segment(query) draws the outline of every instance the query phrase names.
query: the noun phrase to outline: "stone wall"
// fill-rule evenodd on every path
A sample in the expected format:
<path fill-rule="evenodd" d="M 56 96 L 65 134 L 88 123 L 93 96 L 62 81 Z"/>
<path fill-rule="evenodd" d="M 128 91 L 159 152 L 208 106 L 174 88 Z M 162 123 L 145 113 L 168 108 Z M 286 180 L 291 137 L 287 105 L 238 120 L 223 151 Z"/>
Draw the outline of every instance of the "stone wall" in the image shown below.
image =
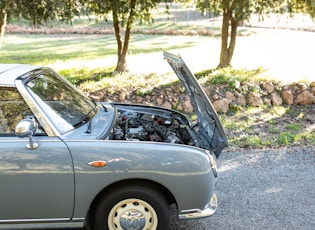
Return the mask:
<path fill-rule="evenodd" d="M 203 85 L 204 90 L 212 102 L 214 107 L 218 113 L 226 113 L 231 108 L 251 106 L 256 107 L 264 105 L 270 106 L 291 105 L 302 105 L 315 104 L 315 81 L 309 84 L 305 83 L 295 83 L 288 85 L 282 85 L 278 83 L 270 82 L 254 83 L 250 82 L 248 83 L 243 83 L 236 89 L 231 89 L 231 87 L 227 85 Z M 194 109 L 182 86 L 178 85 L 167 87 L 155 88 L 148 93 L 139 93 L 139 89 L 134 89 L 130 90 L 125 88 L 119 89 L 114 94 L 106 91 L 101 91 L 90 93 L 90 97 L 97 101 L 132 103 L 142 104 L 159 106 L 170 109 L 174 109 L 186 113 L 191 113 Z"/>

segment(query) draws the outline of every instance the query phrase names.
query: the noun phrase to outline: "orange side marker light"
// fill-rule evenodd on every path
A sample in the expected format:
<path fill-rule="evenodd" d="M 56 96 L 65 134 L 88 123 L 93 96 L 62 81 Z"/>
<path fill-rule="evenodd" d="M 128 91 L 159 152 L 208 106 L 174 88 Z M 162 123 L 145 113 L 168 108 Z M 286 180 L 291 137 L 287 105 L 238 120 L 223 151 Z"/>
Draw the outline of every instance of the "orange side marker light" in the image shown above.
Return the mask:
<path fill-rule="evenodd" d="M 104 167 L 108 164 L 104 161 L 93 161 L 91 162 L 90 162 L 87 164 L 93 167 Z"/>

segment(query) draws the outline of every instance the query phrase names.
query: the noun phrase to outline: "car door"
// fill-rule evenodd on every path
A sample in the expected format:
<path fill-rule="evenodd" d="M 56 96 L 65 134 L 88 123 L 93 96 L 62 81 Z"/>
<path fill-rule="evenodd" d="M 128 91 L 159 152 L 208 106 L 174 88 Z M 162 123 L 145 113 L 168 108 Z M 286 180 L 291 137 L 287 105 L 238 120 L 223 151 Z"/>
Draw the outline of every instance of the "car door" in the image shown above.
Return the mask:
<path fill-rule="evenodd" d="M 32 113 L 25 102 L 19 95 L 15 88 L 4 87 L 0 87 L 0 223 L 39 221 L 56 221 L 69 220 L 72 216 L 74 204 L 74 177 L 72 159 L 69 151 L 66 145 L 57 137 L 50 137 L 46 135 L 44 131 L 39 128 L 33 137 L 33 141 L 39 146 L 33 149 L 28 146 L 29 142 L 29 138 L 18 138 L 14 132 L 15 125 L 21 120 L 25 118 L 32 118 Z"/>

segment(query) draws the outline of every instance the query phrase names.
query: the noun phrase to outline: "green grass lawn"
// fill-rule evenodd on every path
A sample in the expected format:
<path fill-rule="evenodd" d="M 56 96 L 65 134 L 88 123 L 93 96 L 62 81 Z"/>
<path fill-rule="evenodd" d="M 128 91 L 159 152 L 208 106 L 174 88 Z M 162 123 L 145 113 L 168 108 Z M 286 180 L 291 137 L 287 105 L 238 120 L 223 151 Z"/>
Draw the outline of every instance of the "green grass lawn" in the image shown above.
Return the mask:
<path fill-rule="evenodd" d="M 117 43 L 114 35 L 72 35 L 56 34 L 52 35 L 32 34 L 6 34 L 0 52 L 0 63 L 19 63 L 41 65 L 45 65 L 52 64 L 57 61 L 76 60 L 91 60 L 116 55 L 117 51 Z M 204 37 L 198 37 L 198 39 L 188 36 L 180 42 L 176 41 L 173 36 L 163 35 L 153 35 L 133 34 L 130 42 L 129 53 L 135 54 L 144 53 L 160 52 L 161 49 L 167 50 L 172 49 L 177 49 L 191 47 L 201 42 L 205 42 L 208 38 Z"/>

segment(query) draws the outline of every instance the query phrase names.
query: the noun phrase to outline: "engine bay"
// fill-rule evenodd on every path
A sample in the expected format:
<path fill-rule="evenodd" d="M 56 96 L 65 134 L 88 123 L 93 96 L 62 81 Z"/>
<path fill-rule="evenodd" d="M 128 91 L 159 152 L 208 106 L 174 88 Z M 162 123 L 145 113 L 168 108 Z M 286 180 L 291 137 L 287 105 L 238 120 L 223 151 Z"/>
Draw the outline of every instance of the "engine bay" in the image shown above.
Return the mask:
<path fill-rule="evenodd" d="M 209 148 L 209 143 L 198 131 L 198 125 L 191 126 L 186 119 L 177 114 L 168 114 L 164 116 L 163 112 L 159 113 L 156 111 L 152 111 L 148 112 L 125 109 L 118 109 L 118 117 L 113 132 L 113 139 L 117 140 L 140 141 L 144 141 L 161 142 L 181 144 L 195 146 L 203 148 Z"/>

